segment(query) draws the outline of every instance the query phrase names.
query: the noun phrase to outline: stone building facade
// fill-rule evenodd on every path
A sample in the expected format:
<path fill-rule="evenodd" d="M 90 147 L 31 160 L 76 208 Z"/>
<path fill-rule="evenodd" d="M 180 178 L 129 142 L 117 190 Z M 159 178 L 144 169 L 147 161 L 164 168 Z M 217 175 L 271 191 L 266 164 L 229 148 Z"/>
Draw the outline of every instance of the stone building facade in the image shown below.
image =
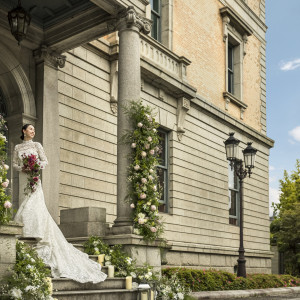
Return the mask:
<path fill-rule="evenodd" d="M 244 239 L 248 272 L 271 272 L 271 256 L 269 240 L 268 160 L 269 150 L 274 143 L 266 134 L 266 50 L 265 0 L 150 0 L 98 0 L 66 1 L 71 5 L 67 13 L 64 6 L 51 7 L 51 1 L 46 1 L 49 9 L 55 12 L 54 16 L 48 15 L 39 6 L 34 15 L 27 37 L 19 47 L 10 33 L 6 15 L 12 7 L 0 0 L 0 88 L 9 130 L 9 148 L 10 154 L 18 140 L 21 124 L 33 123 L 36 127 L 38 141 L 42 142 L 50 164 L 43 174 L 43 185 L 47 205 L 54 219 L 60 223 L 60 210 L 84 207 L 106 208 L 107 238 L 129 244 L 128 240 L 139 239 L 132 234 L 129 206 L 123 201 L 126 195 L 126 175 L 128 147 L 117 143 L 122 131 L 129 126 L 121 108 L 126 101 L 140 99 L 154 108 L 165 139 L 165 191 L 161 211 L 165 225 L 165 237 L 171 247 L 166 256 L 167 265 L 225 269 L 232 272 L 236 264 L 239 242 L 238 187 L 231 189 L 230 184 L 232 174 L 226 160 L 224 142 L 232 131 L 240 141 L 241 151 L 249 140 L 258 150 L 256 166 L 251 177 L 245 180 L 244 202 Z M 18 173 L 11 172 L 14 206 L 18 208 Z M 23 4 L 27 10 L 34 0 Z"/>

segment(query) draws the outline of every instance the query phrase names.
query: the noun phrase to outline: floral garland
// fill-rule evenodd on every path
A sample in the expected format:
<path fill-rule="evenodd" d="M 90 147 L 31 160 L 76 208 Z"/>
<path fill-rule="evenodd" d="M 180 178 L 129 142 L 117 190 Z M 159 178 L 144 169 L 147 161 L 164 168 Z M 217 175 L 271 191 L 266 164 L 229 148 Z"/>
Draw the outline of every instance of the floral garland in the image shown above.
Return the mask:
<path fill-rule="evenodd" d="M 11 197 L 7 194 L 7 189 L 9 184 L 9 180 L 7 178 L 7 171 L 10 167 L 4 163 L 6 161 L 7 157 L 6 148 L 7 140 L 5 135 L 4 134 L 7 129 L 3 116 L 0 113 L 0 185 L 0 224 L 7 224 L 12 218 L 12 204 L 10 201 Z"/>
<path fill-rule="evenodd" d="M 28 300 L 39 300 L 43 299 L 48 300 L 56 300 L 51 296 L 53 291 L 52 284 L 50 276 L 50 271 L 44 263 L 38 256 L 35 250 L 30 247 L 22 242 L 17 242 L 16 247 L 17 252 L 16 259 L 16 263 L 13 269 L 13 274 L 6 279 L 4 284 L 0 287 L 0 293 L 8 295 L 9 299 Z"/>
<path fill-rule="evenodd" d="M 125 108 L 125 112 L 132 123 L 133 131 L 128 133 L 124 137 L 125 141 L 131 144 L 132 152 L 130 157 L 131 161 L 128 174 L 129 189 L 129 193 L 128 197 L 132 211 L 134 226 L 134 233 L 143 236 L 144 240 L 148 241 L 152 241 L 160 237 L 163 232 L 163 226 L 158 213 L 159 201 L 160 197 L 158 180 L 156 167 L 159 163 L 158 158 L 160 151 L 160 139 L 157 130 L 159 125 L 155 120 L 153 116 L 151 107 L 143 105 L 141 100 L 137 102 L 133 101 Z"/>

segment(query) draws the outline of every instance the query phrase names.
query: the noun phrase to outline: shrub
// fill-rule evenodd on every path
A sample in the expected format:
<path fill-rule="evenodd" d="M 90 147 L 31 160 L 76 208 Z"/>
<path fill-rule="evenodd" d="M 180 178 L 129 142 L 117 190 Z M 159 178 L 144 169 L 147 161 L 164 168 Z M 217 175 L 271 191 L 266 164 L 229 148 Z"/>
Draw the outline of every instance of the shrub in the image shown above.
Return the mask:
<path fill-rule="evenodd" d="M 300 286 L 300 278 L 294 277 L 290 275 L 259 274 L 250 274 L 246 277 L 248 278 L 238 277 L 234 274 L 228 272 L 211 269 L 207 270 L 203 270 L 182 268 L 169 268 L 162 270 L 162 274 L 170 279 L 176 272 L 178 278 L 184 286 L 194 292 L 199 291 L 235 290 L 256 289 L 283 287 L 291 287 Z"/>

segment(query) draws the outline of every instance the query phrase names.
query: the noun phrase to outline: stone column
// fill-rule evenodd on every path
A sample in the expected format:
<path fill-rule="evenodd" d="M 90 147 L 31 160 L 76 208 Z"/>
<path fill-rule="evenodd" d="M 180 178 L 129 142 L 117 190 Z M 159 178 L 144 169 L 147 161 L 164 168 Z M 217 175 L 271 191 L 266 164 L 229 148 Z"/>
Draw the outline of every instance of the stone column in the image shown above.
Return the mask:
<path fill-rule="evenodd" d="M 40 48 L 34 51 L 34 56 L 36 60 L 36 107 L 37 111 L 36 134 L 36 140 L 42 143 L 48 159 L 48 166 L 43 170 L 42 179 L 42 183 L 46 204 L 50 213 L 56 222 L 58 222 L 59 207 L 59 179 L 60 161 L 59 156 L 60 152 L 59 137 L 59 122 L 58 99 L 58 67 L 64 67 L 65 61 L 65 57 L 54 52 L 46 46 L 42 45 Z"/>
<path fill-rule="evenodd" d="M 133 6 L 131 6 L 119 15 L 119 21 L 117 25 L 117 28 L 119 32 L 119 60 L 118 89 L 118 118 L 117 133 L 118 137 L 117 154 L 117 217 L 114 222 L 113 231 L 114 234 L 132 233 L 131 211 L 128 203 L 124 202 L 128 192 L 127 184 L 128 158 L 130 151 L 130 146 L 123 144 L 120 140 L 126 130 L 130 129 L 130 123 L 127 116 L 124 113 L 122 107 L 127 105 L 128 102 L 132 100 L 139 100 L 140 98 L 141 81 L 140 60 L 140 31 L 147 33 L 149 33 L 151 28 L 149 22 L 145 18 L 138 16 Z"/>

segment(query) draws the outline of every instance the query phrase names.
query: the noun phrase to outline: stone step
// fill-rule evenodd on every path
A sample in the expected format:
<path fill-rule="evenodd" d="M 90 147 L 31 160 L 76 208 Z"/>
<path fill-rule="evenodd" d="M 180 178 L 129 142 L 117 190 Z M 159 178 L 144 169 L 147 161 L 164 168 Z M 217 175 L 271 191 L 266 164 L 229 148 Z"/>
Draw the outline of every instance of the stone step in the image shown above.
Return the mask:
<path fill-rule="evenodd" d="M 104 281 L 99 283 L 94 284 L 92 283 L 80 283 L 70 279 L 66 278 L 64 278 L 52 279 L 53 286 L 53 290 L 61 292 L 64 291 L 76 291 L 99 290 L 103 290 L 110 289 L 108 290 L 119 289 L 125 289 L 126 284 L 125 283 L 126 278 L 120 278 L 114 277 L 116 278 L 108 278 Z"/>
<path fill-rule="evenodd" d="M 139 291 L 135 290 L 115 289 L 113 290 L 98 290 L 76 291 L 55 291 L 52 296 L 53 298 L 57 298 L 59 300 L 121 300 L 119 299 L 126 300 L 136 300 L 138 296 L 138 292 Z"/>

